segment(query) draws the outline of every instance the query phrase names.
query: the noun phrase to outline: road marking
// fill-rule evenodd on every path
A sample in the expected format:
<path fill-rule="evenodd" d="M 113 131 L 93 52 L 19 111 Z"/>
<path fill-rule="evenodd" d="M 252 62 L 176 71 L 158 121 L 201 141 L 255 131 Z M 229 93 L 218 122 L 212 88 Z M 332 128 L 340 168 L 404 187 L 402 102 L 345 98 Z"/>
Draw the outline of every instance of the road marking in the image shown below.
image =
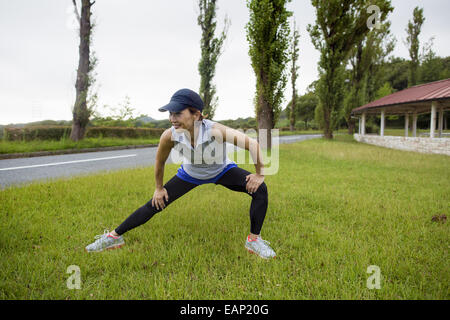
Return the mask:
<path fill-rule="evenodd" d="M 80 160 L 61 162 L 51 163 L 35 165 L 16 167 L 4 168 L 0 168 L 0 171 L 14 170 L 39 167 L 47 166 L 51 166 L 67 164 L 85 162 L 94 161 L 105 160 L 121 158 L 132 157 L 137 156 L 137 154 L 132 154 L 130 155 L 124 155 L 120 156 L 108 157 L 89 159 Z"/>

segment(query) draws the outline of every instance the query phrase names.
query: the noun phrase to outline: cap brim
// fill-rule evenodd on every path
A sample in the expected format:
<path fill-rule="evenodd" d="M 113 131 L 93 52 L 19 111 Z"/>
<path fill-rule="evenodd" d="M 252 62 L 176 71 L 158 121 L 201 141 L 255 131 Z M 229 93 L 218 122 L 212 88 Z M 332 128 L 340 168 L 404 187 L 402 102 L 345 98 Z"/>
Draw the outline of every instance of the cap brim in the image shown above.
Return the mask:
<path fill-rule="evenodd" d="M 176 112 L 181 111 L 189 106 L 175 101 L 171 101 L 170 103 L 158 109 L 161 112 L 167 111 L 172 112 Z"/>

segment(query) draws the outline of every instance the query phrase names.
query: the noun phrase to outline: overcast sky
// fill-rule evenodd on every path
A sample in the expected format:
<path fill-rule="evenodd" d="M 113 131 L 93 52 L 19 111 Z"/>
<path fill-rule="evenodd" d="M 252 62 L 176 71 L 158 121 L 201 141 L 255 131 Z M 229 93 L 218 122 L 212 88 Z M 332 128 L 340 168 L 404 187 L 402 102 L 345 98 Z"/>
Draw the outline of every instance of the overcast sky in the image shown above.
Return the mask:
<path fill-rule="evenodd" d="M 93 7 L 93 13 L 96 24 L 93 40 L 93 47 L 99 62 L 96 69 L 99 112 L 105 114 L 104 104 L 115 108 L 128 96 L 136 115 L 147 114 L 156 119 L 166 119 L 168 114 L 157 112 L 158 108 L 167 103 L 174 92 L 181 88 L 190 88 L 198 92 L 200 80 L 197 67 L 200 57 L 200 29 L 196 22 L 198 13 L 197 0 L 97 0 Z M 0 124 L 37 121 L 46 119 L 61 120 L 70 120 L 74 101 L 79 39 L 73 25 L 72 0 L 0 0 Z M 254 116 L 253 100 L 255 89 L 255 76 L 251 68 L 246 37 L 245 26 L 248 21 L 248 11 L 245 0 L 218 0 L 218 31 L 222 30 L 225 14 L 232 21 L 223 53 L 218 62 L 214 81 L 219 99 L 215 120 L 233 119 Z M 447 16 L 450 11 L 450 0 L 391 0 L 395 9 L 391 16 L 392 32 L 397 37 L 397 45 L 393 55 L 408 58 L 408 52 L 403 42 L 406 37 L 405 29 L 415 6 L 423 7 L 426 19 L 420 38 L 422 44 L 434 36 L 434 49 L 439 56 L 450 56 L 450 23 Z M 315 21 L 315 12 L 309 0 L 293 0 L 287 8 L 293 12 L 301 34 L 299 65 L 298 93 L 303 94 L 310 83 L 317 79 L 317 62 L 320 56 L 312 44 L 306 26 Z M 289 83 L 285 92 L 286 104 L 291 95 Z"/>

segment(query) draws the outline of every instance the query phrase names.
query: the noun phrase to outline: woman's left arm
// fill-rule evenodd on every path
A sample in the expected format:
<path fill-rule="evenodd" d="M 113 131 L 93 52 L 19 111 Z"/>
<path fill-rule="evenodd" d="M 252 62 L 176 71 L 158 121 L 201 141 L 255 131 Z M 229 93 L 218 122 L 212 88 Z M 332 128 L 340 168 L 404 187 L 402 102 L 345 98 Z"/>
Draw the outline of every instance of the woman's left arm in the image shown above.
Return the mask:
<path fill-rule="evenodd" d="M 264 167 L 261 150 L 259 144 L 256 139 L 250 138 L 245 134 L 237 130 L 228 127 L 219 123 L 215 123 L 213 129 L 212 134 L 217 138 L 221 138 L 222 142 L 227 142 L 244 149 L 249 151 L 254 163 L 256 172 L 255 174 L 251 174 L 246 177 L 247 183 L 246 187 L 249 193 L 255 192 L 264 181 Z"/>

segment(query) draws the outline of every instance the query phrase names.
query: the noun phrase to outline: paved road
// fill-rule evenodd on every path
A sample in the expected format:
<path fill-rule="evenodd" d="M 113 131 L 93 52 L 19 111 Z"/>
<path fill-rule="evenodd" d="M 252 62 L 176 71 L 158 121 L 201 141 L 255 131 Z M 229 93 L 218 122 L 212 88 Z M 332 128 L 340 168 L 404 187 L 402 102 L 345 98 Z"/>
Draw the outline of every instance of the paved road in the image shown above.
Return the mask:
<path fill-rule="evenodd" d="M 41 180 L 48 180 L 79 175 L 83 175 L 101 172 L 130 168 L 150 166 L 154 164 L 157 147 L 150 148 L 130 149 L 62 155 L 0 160 L 0 189 L 13 185 L 24 184 Z M 291 143 L 321 137 L 321 135 L 296 135 L 294 136 L 285 136 L 279 137 L 281 143 Z M 172 161 L 170 156 L 167 163 Z"/>

